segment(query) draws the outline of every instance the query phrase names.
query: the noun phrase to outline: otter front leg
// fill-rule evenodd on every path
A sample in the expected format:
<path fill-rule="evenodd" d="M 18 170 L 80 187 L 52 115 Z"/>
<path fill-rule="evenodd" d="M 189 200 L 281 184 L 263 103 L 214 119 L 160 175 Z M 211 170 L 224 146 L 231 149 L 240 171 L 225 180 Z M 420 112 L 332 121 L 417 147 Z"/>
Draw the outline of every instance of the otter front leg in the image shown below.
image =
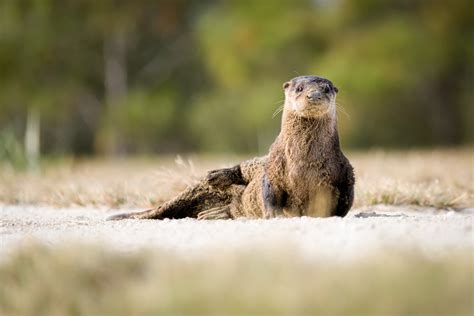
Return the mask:
<path fill-rule="evenodd" d="M 343 176 L 341 180 L 336 186 L 339 194 L 338 197 L 338 202 L 335 211 L 333 215 L 336 216 L 344 217 L 348 212 L 352 206 L 354 198 L 354 185 L 355 183 L 354 172 L 352 167 L 347 160 L 345 167 L 344 168 Z"/>
<path fill-rule="evenodd" d="M 268 178 L 265 174 L 263 178 L 262 189 L 263 197 L 265 209 L 265 214 L 267 218 L 275 217 L 276 216 L 283 215 L 283 209 L 285 206 L 287 198 L 287 193 L 283 190 L 271 184 L 270 180 Z"/>

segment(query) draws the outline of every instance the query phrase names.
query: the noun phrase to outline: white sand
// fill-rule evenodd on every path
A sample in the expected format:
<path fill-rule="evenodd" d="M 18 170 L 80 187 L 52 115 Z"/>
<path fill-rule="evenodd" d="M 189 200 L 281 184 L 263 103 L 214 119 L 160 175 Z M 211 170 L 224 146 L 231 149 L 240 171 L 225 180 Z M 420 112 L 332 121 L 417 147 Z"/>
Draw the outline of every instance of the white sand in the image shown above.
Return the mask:
<path fill-rule="evenodd" d="M 49 245 L 54 245 L 74 242 L 100 244 L 127 252 L 145 248 L 170 250 L 186 256 L 198 256 L 245 249 L 268 251 L 284 251 L 286 246 L 299 251 L 304 255 L 312 258 L 319 257 L 345 260 L 367 255 L 374 252 L 407 249 L 421 252 L 425 255 L 435 257 L 457 251 L 473 252 L 474 248 L 473 222 L 474 208 L 459 212 L 424 209 L 419 211 L 403 207 L 379 206 L 351 211 L 345 218 L 331 218 L 323 219 L 303 217 L 290 219 L 218 221 L 199 221 L 192 219 L 155 221 L 143 220 L 105 221 L 106 217 L 123 211 L 115 211 L 85 208 L 53 209 L 55 208 L 28 206 L 0 206 L 0 255 L 7 256 L 10 251 L 20 244 L 35 241 Z"/>

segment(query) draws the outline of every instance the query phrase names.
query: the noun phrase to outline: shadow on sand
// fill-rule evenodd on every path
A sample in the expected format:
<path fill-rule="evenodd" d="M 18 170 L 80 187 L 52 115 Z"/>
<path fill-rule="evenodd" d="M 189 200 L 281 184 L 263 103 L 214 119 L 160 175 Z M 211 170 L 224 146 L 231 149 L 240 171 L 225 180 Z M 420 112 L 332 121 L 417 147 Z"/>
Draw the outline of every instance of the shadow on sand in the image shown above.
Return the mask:
<path fill-rule="evenodd" d="M 380 217 L 407 217 L 407 215 L 403 214 L 386 214 L 373 212 L 369 212 L 365 213 L 366 212 L 361 212 L 355 215 L 353 215 L 357 218 L 361 218 Z"/>

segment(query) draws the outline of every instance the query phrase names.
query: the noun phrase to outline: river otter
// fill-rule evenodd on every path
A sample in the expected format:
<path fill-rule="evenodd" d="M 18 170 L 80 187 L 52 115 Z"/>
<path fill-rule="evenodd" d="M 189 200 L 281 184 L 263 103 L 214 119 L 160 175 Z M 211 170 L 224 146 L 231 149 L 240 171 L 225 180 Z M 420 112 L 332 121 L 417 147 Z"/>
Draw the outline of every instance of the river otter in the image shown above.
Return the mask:
<path fill-rule="evenodd" d="M 112 216 L 111 219 L 135 218 L 140 219 L 155 219 L 192 217 L 200 219 L 223 219 L 243 217 L 260 218 L 269 218 L 277 216 L 345 216 L 352 206 L 354 193 L 354 178 L 353 169 L 348 160 L 340 150 L 339 140 L 336 123 L 336 105 L 335 101 L 338 90 L 329 80 L 315 76 L 301 76 L 284 83 L 285 100 L 280 133 L 272 145 L 267 156 L 247 160 L 236 166 L 212 171 L 196 185 L 187 189 L 175 198 L 154 209 L 141 212 Z"/>

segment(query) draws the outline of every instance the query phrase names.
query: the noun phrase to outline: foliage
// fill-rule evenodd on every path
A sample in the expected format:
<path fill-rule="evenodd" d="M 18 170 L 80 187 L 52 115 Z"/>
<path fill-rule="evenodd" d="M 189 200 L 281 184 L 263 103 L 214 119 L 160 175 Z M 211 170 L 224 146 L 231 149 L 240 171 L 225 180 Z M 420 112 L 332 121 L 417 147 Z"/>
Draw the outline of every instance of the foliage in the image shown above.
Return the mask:
<path fill-rule="evenodd" d="M 13 130 L 17 138 L 22 138 L 28 109 L 40 108 L 42 123 L 42 148 L 44 152 L 77 154 L 196 151 L 265 152 L 278 132 L 280 118 L 270 119 L 283 98 L 281 84 L 297 74 L 317 74 L 331 79 L 339 88 L 339 103 L 349 115 L 339 113 L 339 127 L 343 144 L 354 147 L 450 145 L 473 142 L 474 122 L 472 84 L 474 41 L 472 5 L 469 0 L 456 0 L 447 5 L 442 1 L 374 0 L 220 1 L 216 0 L 144 1 L 133 2 L 74 0 L 23 1 L 0 2 L 0 127 Z"/>
<path fill-rule="evenodd" d="M 27 164 L 26 156 L 22 146 L 20 142 L 16 138 L 14 132 L 11 130 L 0 131 L 0 163 L 5 163 L 11 166 L 16 169 L 22 169 L 26 168 Z"/>

